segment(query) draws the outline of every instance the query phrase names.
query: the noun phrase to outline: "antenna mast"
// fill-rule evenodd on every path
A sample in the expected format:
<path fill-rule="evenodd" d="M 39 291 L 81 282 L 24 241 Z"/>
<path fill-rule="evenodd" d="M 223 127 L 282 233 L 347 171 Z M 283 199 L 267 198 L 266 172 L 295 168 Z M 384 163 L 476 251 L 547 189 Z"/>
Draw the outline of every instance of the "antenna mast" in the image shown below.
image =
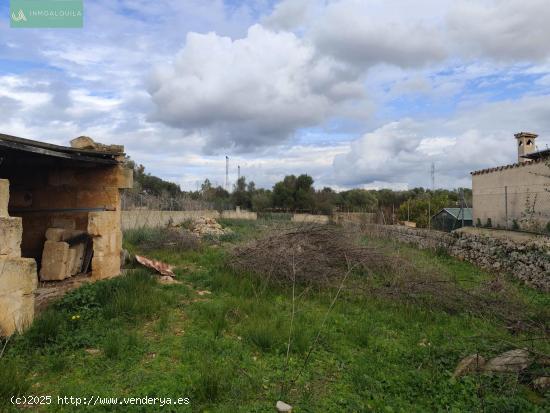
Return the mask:
<path fill-rule="evenodd" d="M 225 184 L 225 188 L 226 192 L 228 189 L 228 185 L 229 179 L 228 174 L 229 176 L 229 158 L 230 157 L 226 156 L 226 171 Z"/>

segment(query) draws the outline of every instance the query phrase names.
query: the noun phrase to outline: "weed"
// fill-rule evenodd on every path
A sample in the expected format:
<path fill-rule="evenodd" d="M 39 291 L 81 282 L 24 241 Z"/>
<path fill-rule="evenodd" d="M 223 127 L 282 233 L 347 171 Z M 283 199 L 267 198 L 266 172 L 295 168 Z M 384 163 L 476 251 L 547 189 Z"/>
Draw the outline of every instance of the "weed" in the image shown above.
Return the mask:
<path fill-rule="evenodd" d="M 166 303 L 167 297 L 161 290 L 155 288 L 157 282 L 146 270 L 134 271 L 131 275 L 119 277 L 108 283 L 103 283 L 97 292 L 97 298 L 102 307 L 103 316 L 107 319 L 120 318 L 130 321 L 134 321 L 143 318 L 148 318 L 160 311 Z"/>
<path fill-rule="evenodd" d="M 21 396 L 26 394 L 30 388 L 30 384 L 23 368 L 16 360 L 11 359 L 1 358 L 0 361 L 0 407 L 8 405 L 12 396 Z"/>
<path fill-rule="evenodd" d="M 29 345 L 35 348 L 44 348 L 50 345 L 61 342 L 68 329 L 67 323 L 68 324 L 67 316 L 65 313 L 56 311 L 52 309 L 48 309 L 39 316 L 35 320 L 25 335 L 26 340 Z"/>
<path fill-rule="evenodd" d="M 199 364 L 197 368 L 198 375 L 193 384 L 193 396 L 195 400 L 200 403 L 212 403 L 218 401 L 229 391 L 233 370 L 229 366 L 203 359 Z"/>

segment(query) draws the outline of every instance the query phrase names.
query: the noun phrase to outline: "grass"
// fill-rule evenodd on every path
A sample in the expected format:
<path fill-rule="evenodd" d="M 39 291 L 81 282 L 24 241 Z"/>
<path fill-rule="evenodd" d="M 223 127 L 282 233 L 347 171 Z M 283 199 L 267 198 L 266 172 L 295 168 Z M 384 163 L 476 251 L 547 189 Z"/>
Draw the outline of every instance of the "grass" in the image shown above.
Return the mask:
<path fill-rule="evenodd" d="M 273 412 L 275 402 L 281 398 L 294 406 L 296 412 L 423 412 L 430 411 L 543 412 L 549 408 L 548 398 L 532 390 L 522 376 L 471 376 L 456 381 L 450 378 L 460 358 L 478 352 L 489 357 L 525 344 L 525 335 L 514 335 L 494 320 L 463 313 L 450 314 L 426 305 L 415 305 L 346 291 L 329 314 L 325 328 L 305 367 L 304 362 L 335 292 L 330 290 L 297 288 L 296 309 L 288 365 L 286 355 L 292 307 L 292 288 L 267 283 L 254 275 L 232 273 L 224 264 L 228 247 L 266 228 L 266 222 L 249 223 L 225 221 L 238 235 L 219 246 L 206 246 L 197 252 L 151 251 L 148 256 L 173 263 L 180 284 L 160 286 L 146 270 L 133 270 L 130 275 L 85 286 L 69 294 L 39 317 L 25 334 L 13 338 L 0 362 L 0 398 L 15 394 L 127 396 L 190 397 L 190 406 L 167 406 L 150 410 L 135 406 L 97 407 L 88 410 L 102 412 L 188 411 L 229 412 Z M 396 245 L 394 249 L 417 265 L 442 271 L 450 277 L 465 280 L 489 279 L 490 275 L 466 263 L 445 256 Z M 548 306 L 548 296 L 509 282 L 534 310 Z M 51 405 L 36 407 L 39 412 L 79 412 L 75 407 Z M 547 343 L 528 342 L 541 351 L 549 352 Z M 126 247 L 136 250 L 134 235 L 125 239 Z M 18 411 L 4 403 L 0 411 Z M 353 283 L 368 282 L 359 276 Z"/>

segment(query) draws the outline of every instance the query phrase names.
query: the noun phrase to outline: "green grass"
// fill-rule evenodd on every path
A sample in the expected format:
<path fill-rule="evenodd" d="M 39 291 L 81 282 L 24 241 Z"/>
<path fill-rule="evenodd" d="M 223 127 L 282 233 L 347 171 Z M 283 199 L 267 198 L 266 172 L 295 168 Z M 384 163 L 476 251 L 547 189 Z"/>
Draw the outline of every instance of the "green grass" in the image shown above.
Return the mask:
<path fill-rule="evenodd" d="M 455 381 L 450 377 L 461 357 L 477 352 L 489 357 L 511 348 L 525 346 L 526 335 L 514 335 L 494 320 L 462 313 L 450 314 L 427 305 L 415 305 L 368 295 L 355 290 L 345 292 L 328 316 L 325 328 L 305 367 L 304 362 L 334 296 L 333 290 L 298 287 L 288 366 L 286 360 L 292 305 L 292 288 L 268 284 L 252 274 L 235 274 L 224 265 L 228 248 L 265 228 L 265 222 L 249 223 L 228 221 L 223 223 L 240 235 L 225 246 L 208 246 L 198 252 L 152 251 L 150 256 L 175 264 L 177 277 L 181 284 L 161 286 L 146 270 L 134 270 L 128 276 L 84 286 L 68 295 L 36 319 L 31 329 L 11 341 L 0 363 L 0 397 L 16 394 L 128 396 L 189 397 L 192 405 L 157 407 L 94 407 L 86 410 L 101 412 L 195 411 L 222 412 L 273 412 L 275 402 L 281 398 L 296 407 L 294 412 L 416 412 L 439 411 L 462 412 L 542 412 L 549 408 L 548 399 L 531 389 L 523 376 L 471 376 Z M 463 281 L 489 279 L 490 275 L 464 262 L 394 244 L 394 249 L 413 263 Z M 548 306 L 548 296 L 509 282 L 534 311 Z M 40 412 L 73 412 L 83 410 L 68 406 L 51 405 L 35 408 Z M 548 344 L 539 341 L 527 344 L 548 353 Z M 358 275 L 352 282 L 359 285 L 369 280 Z M 135 238 L 126 238 L 127 247 L 134 248 Z M 0 411 L 17 411 L 9 406 L 0 404 Z"/>

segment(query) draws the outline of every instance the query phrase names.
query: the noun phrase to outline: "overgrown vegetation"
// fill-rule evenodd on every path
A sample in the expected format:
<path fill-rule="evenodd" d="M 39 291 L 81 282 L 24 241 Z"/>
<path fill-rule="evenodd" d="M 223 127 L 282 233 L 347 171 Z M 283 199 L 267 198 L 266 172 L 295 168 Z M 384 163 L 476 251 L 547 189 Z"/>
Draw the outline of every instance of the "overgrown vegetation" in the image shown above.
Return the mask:
<path fill-rule="evenodd" d="M 367 239 L 367 250 L 388 254 L 384 265 L 351 274 L 338 296 L 338 286 L 306 283 L 277 282 L 264 276 L 261 267 L 252 272 L 228 268 L 230 244 L 214 245 L 198 250 L 176 251 L 172 249 L 149 250 L 149 257 L 173 263 L 180 284 L 159 285 L 151 273 L 134 269 L 130 275 L 85 286 L 73 292 L 42 314 L 26 334 L 13 338 L 0 362 L 0 396 L 15 392 L 52 395 L 151 396 L 190 397 L 191 406 L 166 407 L 161 411 L 260 412 L 273 410 L 275 402 L 281 398 L 294 406 L 296 412 L 430 411 L 543 412 L 549 408 L 545 395 L 532 389 L 529 375 L 474 375 L 455 380 L 450 378 L 458 361 L 469 354 L 480 353 L 490 357 L 512 348 L 526 347 L 544 355 L 550 351 L 548 343 L 530 329 L 512 328 L 494 313 L 455 307 L 452 311 L 439 305 L 437 291 L 431 289 L 412 299 L 403 294 L 386 294 L 396 288 L 392 277 L 407 274 L 437 274 L 438 280 L 469 293 L 475 285 L 493 286 L 485 298 L 511 295 L 528 318 L 542 317 L 549 304 L 548 296 L 501 278 L 498 289 L 491 275 L 447 256 Z M 260 230 L 271 231 L 270 222 L 227 222 L 238 236 L 229 243 L 246 242 Z M 74 406 L 40 406 L 36 411 L 74 412 Z M 139 245 L 133 244 L 140 236 L 126 237 L 126 247 L 139 253 Z M 121 406 L 115 411 L 150 411 Z M 114 407 L 101 407 L 93 411 L 113 411 Z M 4 410 L 16 410 L 4 403 Z"/>

